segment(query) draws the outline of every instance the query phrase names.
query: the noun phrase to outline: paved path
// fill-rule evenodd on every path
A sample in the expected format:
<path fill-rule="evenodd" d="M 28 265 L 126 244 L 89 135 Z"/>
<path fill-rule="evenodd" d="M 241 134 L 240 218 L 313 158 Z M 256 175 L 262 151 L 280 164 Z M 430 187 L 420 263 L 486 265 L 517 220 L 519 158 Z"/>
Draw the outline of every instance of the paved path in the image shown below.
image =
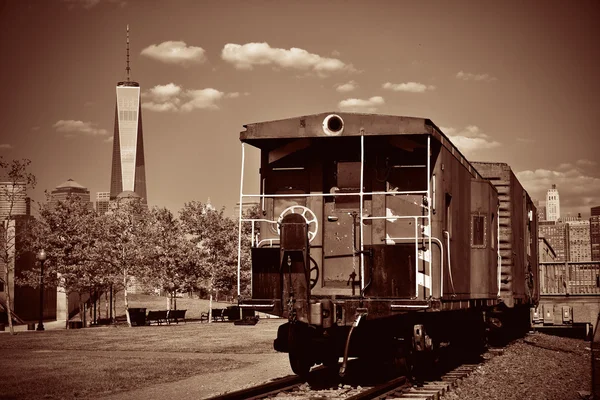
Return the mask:
<path fill-rule="evenodd" d="M 224 393 L 241 389 L 282 377 L 293 374 L 289 365 L 287 354 L 283 353 L 267 354 L 217 354 L 195 353 L 192 357 L 216 359 L 223 358 L 251 362 L 252 364 L 235 370 L 198 375 L 178 381 L 154 385 L 139 389 L 103 397 L 104 399 L 117 400 L 143 400 L 155 398 L 180 400 L 187 399 L 204 399 Z"/>
<path fill-rule="evenodd" d="M 53 330 L 66 329 L 66 320 L 59 320 L 57 321 L 44 321 L 44 326 L 45 330 Z M 14 325 L 14 332 L 20 332 L 27 331 L 27 325 L 26 324 L 22 325 Z M 0 333 L 10 333 L 8 324 L 5 324 L 5 332 L 0 331 Z M 36 329 L 39 323 L 35 322 Z"/>

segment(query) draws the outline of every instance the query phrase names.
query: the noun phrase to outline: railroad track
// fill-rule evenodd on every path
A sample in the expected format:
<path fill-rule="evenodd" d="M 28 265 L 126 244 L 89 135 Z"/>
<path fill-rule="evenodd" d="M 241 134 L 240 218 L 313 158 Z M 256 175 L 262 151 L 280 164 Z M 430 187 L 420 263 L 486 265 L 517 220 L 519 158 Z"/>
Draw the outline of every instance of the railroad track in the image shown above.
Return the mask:
<path fill-rule="evenodd" d="M 385 400 L 389 399 L 438 400 L 446 393 L 459 385 L 460 381 L 468 376 L 484 362 L 495 355 L 501 354 L 501 350 L 491 349 L 482 358 L 482 362 L 471 364 L 463 364 L 447 370 L 442 376 L 437 379 L 423 382 L 417 385 L 412 383 L 405 377 L 396 377 L 385 382 L 372 386 L 364 386 L 353 384 L 341 384 L 336 377 L 335 371 L 320 367 L 312 371 L 307 381 L 297 376 L 290 376 L 260 385 L 210 398 L 209 400 L 233 400 L 284 399 L 289 396 L 295 400 L 301 399 L 356 400 Z"/>

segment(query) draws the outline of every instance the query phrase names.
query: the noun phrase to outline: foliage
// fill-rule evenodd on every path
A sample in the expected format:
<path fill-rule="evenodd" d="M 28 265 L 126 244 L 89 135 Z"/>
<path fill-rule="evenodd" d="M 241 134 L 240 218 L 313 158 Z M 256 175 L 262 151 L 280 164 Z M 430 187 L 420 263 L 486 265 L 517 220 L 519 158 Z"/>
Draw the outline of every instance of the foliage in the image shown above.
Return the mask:
<path fill-rule="evenodd" d="M 29 244 L 30 250 L 34 252 L 43 248 L 48 256 L 44 265 L 44 280 L 51 285 L 64 287 L 67 292 L 90 293 L 107 286 L 106 272 L 99 269 L 105 265 L 96 263 L 96 246 L 102 241 L 100 228 L 94 212 L 89 208 L 87 203 L 80 201 L 79 196 L 69 196 L 64 200 L 52 200 L 51 196 L 46 193 L 47 201 L 40 206 L 39 218 L 33 223 L 33 237 Z M 39 275 L 38 271 L 25 271 L 24 276 L 20 283 L 35 287 L 39 284 L 38 279 Z"/>
<path fill-rule="evenodd" d="M 202 267 L 200 249 L 191 241 L 186 239 L 181 222 L 175 218 L 171 212 L 165 208 L 153 208 L 149 216 L 146 233 L 147 247 L 145 271 L 143 275 L 145 281 L 174 295 L 177 292 L 194 290 L 205 276 L 205 271 Z"/>
<path fill-rule="evenodd" d="M 185 204 L 180 213 L 180 218 L 187 232 L 193 236 L 192 241 L 199 246 L 202 253 L 201 262 L 207 278 L 204 284 L 210 293 L 216 290 L 230 292 L 237 284 L 237 255 L 238 233 L 237 224 L 231 219 L 224 216 L 224 207 L 217 211 L 212 206 L 196 201 Z"/>
<path fill-rule="evenodd" d="M 6 298 L 6 310 L 11 334 L 14 334 L 12 320 L 10 286 L 10 278 L 14 271 L 14 260 L 18 259 L 23 250 L 16 245 L 20 240 L 19 235 L 26 233 L 26 230 L 19 232 L 14 221 L 16 212 L 15 207 L 18 202 L 26 201 L 27 195 L 27 191 L 34 188 L 36 184 L 36 179 L 34 175 L 28 171 L 31 161 L 27 159 L 6 161 L 0 155 L 0 180 L 3 184 L 0 187 L 0 199 L 7 207 L 0 216 L 0 264 L 4 273 L 0 278 L 5 287 Z"/>

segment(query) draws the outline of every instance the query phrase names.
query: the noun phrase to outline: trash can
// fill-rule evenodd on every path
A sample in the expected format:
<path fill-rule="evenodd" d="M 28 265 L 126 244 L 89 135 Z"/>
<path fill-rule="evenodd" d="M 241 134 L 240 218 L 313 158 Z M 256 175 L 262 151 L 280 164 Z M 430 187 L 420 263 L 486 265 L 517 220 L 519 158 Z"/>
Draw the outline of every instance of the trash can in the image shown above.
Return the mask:
<path fill-rule="evenodd" d="M 231 321 L 240 320 L 240 307 L 238 306 L 229 306 L 228 308 L 227 306 L 228 312 L 228 319 Z M 246 318 L 250 318 L 255 316 L 255 311 L 251 309 L 246 308 L 242 308 L 242 319 Z"/>
<path fill-rule="evenodd" d="M 128 309 L 131 325 L 134 326 L 142 326 L 146 325 L 146 308 L 130 308 Z"/>

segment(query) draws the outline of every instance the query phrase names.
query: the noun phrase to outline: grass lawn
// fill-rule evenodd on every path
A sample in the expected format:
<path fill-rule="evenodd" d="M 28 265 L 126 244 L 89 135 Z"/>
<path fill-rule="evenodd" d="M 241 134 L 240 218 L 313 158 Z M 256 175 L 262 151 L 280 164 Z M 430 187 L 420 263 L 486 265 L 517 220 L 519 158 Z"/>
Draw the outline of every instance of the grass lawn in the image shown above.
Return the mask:
<path fill-rule="evenodd" d="M 260 321 L 256 326 L 236 326 L 231 323 L 194 323 L 165 326 L 126 327 L 122 326 L 99 327 L 74 330 L 57 330 L 41 332 L 21 332 L 14 336 L 4 333 L 0 334 L 0 365 L 1 377 L 0 399 L 19 398 L 46 399 L 95 397 L 163 382 L 170 382 L 205 373 L 223 371 L 238 368 L 252 362 L 239 359 L 240 354 L 261 354 L 274 353 L 272 346 L 279 325 L 285 321 L 272 319 Z"/>

